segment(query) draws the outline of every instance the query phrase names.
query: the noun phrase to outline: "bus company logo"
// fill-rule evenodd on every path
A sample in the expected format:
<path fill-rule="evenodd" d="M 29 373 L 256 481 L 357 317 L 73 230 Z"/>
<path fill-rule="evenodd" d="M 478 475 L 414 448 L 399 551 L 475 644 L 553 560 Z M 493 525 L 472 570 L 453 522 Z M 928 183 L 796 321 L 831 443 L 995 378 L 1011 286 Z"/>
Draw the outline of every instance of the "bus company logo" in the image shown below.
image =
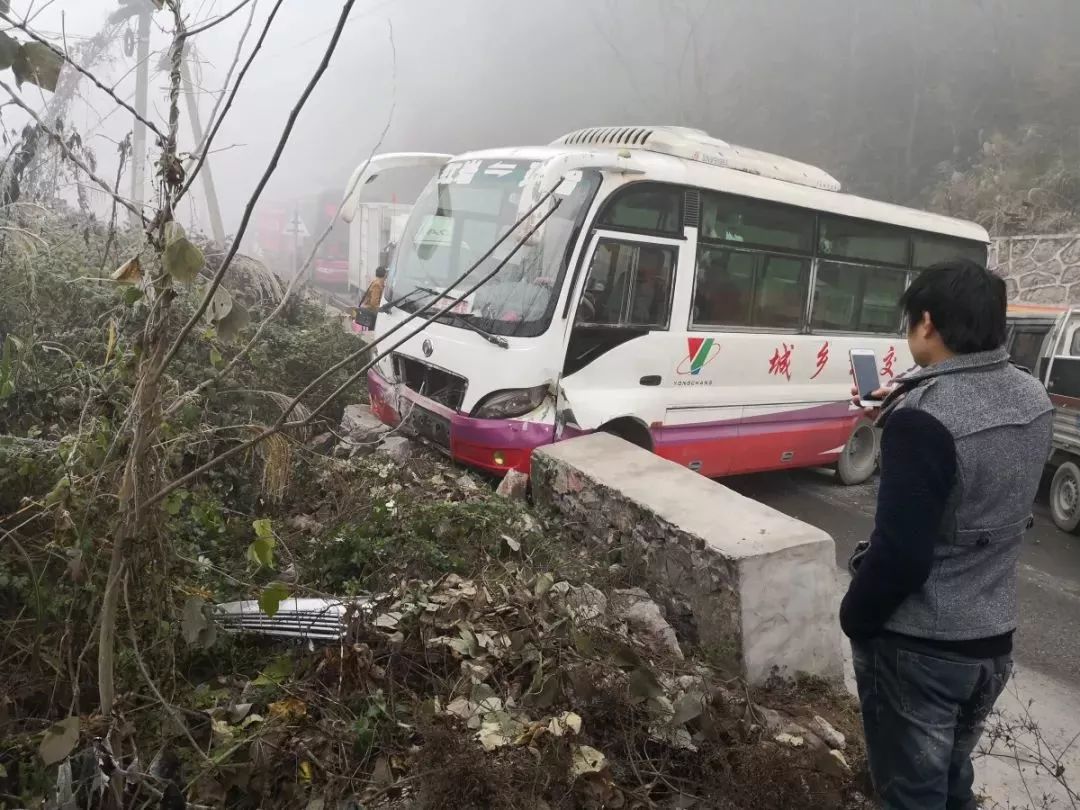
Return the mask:
<path fill-rule="evenodd" d="M 688 354 L 679 364 L 676 369 L 676 373 L 683 376 L 698 376 L 704 367 L 716 359 L 722 347 L 712 338 L 688 338 Z"/>

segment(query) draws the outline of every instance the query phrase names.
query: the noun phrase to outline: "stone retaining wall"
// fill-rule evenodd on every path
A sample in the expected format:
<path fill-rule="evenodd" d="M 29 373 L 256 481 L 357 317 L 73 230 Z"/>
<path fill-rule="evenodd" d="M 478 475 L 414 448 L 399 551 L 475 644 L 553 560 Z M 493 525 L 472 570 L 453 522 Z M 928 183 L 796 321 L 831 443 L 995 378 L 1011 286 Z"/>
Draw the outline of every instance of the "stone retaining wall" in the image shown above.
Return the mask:
<path fill-rule="evenodd" d="M 608 434 L 596 434 L 537 449 L 532 456 L 533 497 L 583 524 L 601 541 L 620 548 L 626 564 L 646 577 L 651 595 L 664 603 L 673 625 L 751 683 L 762 683 L 775 674 L 787 678 L 801 671 L 839 683 L 843 674 L 837 613 L 837 588 L 834 543 L 826 533 L 740 495 L 700 475 Z"/>
<path fill-rule="evenodd" d="M 1006 279 L 1010 301 L 1039 304 L 1080 304 L 1080 235 L 1036 235 L 993 239 L 988 264 Z"/>

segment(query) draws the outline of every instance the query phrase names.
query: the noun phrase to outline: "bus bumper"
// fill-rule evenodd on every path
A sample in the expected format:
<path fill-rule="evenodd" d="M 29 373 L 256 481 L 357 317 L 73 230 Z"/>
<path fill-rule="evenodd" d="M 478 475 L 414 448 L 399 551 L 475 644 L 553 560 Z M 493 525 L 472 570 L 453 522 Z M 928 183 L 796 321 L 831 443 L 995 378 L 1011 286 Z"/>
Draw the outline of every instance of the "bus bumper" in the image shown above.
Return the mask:
<path fill-rule="evenodd" d="M 516 419 L 476 419 L 460 413 L 400 385 L 392 384 L 372 368 L 368 373 L 368 387 L 372 413 L 384 423 L 396 428 L 406 422 L 402 431 L 424 438 L 459 462 L 497 474 L 504 474 L 511 470 L 529 473 L 532 449 L 554 442 L 554 425 Z"/>

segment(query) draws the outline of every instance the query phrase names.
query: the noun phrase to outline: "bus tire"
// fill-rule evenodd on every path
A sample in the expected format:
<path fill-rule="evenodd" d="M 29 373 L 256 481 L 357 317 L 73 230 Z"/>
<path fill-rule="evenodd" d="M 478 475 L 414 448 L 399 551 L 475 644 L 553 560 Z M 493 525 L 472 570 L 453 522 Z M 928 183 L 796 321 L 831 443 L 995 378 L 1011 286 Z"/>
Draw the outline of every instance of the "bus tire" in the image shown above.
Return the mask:
<path fill-rule="evenodd" d="M 619 437 L 628 442 L 651 452 L 653 449 L 651 436 L 644 424 L 632 418 L 627 417 L 614 420 L 600 427 L 600 431 Z"/>
<path fill-rule="evenodd" d="M 856 425 L 835 464 L 839 480 L 845 485 L 852 486 L 864 483 L 872 477 L 877 468 L 878 460 L 878 435 L 872 421 L 863 418 Z"/>
<path fill-rule="evenodd" d="M 1076 534 L 1080 532 L 1080 468 L 1076 463 L 1069 461 L 1060 465 L 1053 476 L 1049 496 L 1050 509 L 1053 522 L 1060 530 Z"/>

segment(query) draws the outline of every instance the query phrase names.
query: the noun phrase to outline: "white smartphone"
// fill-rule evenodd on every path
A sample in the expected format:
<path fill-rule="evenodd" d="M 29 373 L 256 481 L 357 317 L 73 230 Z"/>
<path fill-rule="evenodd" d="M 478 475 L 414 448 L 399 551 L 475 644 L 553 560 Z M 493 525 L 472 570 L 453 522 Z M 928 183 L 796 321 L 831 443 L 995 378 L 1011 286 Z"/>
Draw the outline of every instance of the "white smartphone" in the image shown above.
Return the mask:
<path fill-rule="evenodd" d="M 875 353 L 871 350 L 865 349 L 851 349 L 850 354 L 850 360 L 858 392 L 860 406 L 866 408 L 876 408 L 881 406 L 881 400 L 871 398 L 872 393 L 881 388 L 880 378 L 878 373 Z"/>

